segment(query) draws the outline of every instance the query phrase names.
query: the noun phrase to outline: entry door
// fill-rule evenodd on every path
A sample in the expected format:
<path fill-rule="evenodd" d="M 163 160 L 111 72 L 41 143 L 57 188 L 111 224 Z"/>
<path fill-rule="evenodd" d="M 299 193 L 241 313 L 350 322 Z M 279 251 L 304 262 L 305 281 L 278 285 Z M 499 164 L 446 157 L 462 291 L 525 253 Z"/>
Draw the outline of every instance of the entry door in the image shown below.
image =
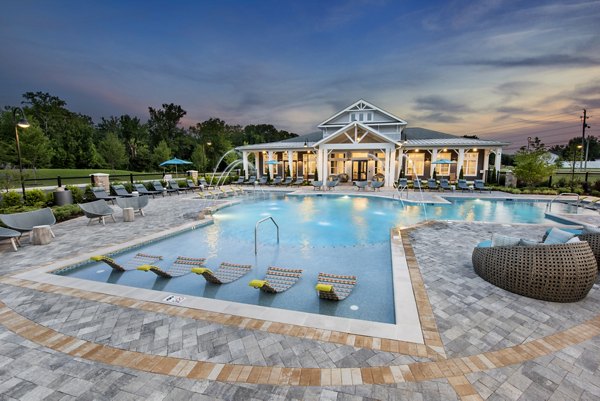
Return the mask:
<path fill-rule="evenodd" d="M 354 160 L 353 163 L 352 176 L 353 174 L 352 180 L 355 181 L 366 181 L 367 179 L 367 165 L 368 161 L 364 160 Z"/>

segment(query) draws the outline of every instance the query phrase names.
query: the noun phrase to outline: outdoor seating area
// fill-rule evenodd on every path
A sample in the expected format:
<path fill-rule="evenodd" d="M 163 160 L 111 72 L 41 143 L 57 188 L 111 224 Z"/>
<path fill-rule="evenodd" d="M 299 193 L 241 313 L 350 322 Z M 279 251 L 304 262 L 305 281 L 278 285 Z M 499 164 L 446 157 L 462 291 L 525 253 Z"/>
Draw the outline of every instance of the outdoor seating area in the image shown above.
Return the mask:
<path fill-rule="evenodd" d="M 107 204 L 105 200 L 100 199 L 92 202 L 78 204 L 85 216 L 89 219 L 88 224 L 89 225 L 96 219 L 105 226 L 105 217 L 112 217 L 113 222 L 117 223 L 114 217 L 114 210 Z"/>

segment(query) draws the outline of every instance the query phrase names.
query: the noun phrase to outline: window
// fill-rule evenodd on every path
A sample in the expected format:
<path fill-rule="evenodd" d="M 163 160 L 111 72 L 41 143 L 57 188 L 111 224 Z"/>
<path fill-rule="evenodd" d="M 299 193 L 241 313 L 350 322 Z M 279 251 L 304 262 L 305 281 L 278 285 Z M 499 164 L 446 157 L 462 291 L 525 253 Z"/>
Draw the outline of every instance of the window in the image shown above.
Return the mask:
<path fill-rule="evenodd" d="M 449 164 L 437 164 L 435 168 L 437 175 L 445 176 L 449 176 L 450 174 L 450 169 L 451 165 Z M 439 152 L 437 155 L 437 160 L 445 159 L 447 160 L 451 160 L 451 153 L 449 152 Z"/>
<path fill-rule="evenodd" d="M 303 156 L 304 174 L 306 176 L 314 174 L 314 173 L 316 169 L 316 155 L 312 153 L 308 154 L 304 154 Z"/>
<path fill-rule="evenodd" d="M 332 175 L 337 175 L 345 173 L 344 166 L 345 162 L 343 161 L 337 160 L 333 160 L 331 161 L 330 162 L 330 169 L 329 174 Z"/>
<path fill-rule="evenodd" d="M 409 177 L 420 176 L 424 176 L 425 154 L 423 153 L 408 153 L 407 168 L 407 174 Z"/>
<path fill-rule="evenodd" d="M 478 161 L 479 153 L 477 152 L 470 152 L 464 154 L 464 158 L 463 167 L 465 176 L 477 176 L 478 165 Z"/>
<path fill-rule="evenodd" d="M 373 114 L 374 113 L 370 112 L 368 113 L 367 114 L 367 121 L 372 121 L 373 119 Z"/>
<path fill-rule="evenodd" d="M 357 121 L 357 113 L 351 113 L 350 116 L 350 120 L 351 122 L 356 121 Z"/>

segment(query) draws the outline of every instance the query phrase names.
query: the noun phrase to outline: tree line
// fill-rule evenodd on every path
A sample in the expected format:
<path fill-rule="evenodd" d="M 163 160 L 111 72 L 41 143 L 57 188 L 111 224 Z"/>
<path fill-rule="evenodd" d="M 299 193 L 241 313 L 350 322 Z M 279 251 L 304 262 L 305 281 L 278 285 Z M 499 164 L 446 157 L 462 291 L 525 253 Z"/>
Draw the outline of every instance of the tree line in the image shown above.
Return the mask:
<path fill-rule="evenodd" d="M 180 105 L 165 103 L 159 108 L 148 107 L 148 120 L 144 121 L 137 117 L 128 115 L 104 117 L 96 125 L 91 117 L 68 110 L 66 101 L 56 96 L 42 92 L 25 92 L 21 106 L 31 127 L 19 130 L 22 163 L 25 168 L 97 168 L 126 169 L 134 171 L 157 171 L 159 163 L 175 157 L 192 161 L 199 171 L 211 170 L 223 154 L 234 147 L 249 144 L 277 141 L 298 136 L 285 130 L 278 130 L 271 124 L 248 125 L 230 125 L 218 118 L 212 118 L 189 127 L 182 127 L 181 120 L 187 113 Z M 0 168 L 10 168 L 17 165 L 18 160 L 15 142 L 15 122 L 13 114 L 14 106 L 5 106 L 0 116 Z"/>

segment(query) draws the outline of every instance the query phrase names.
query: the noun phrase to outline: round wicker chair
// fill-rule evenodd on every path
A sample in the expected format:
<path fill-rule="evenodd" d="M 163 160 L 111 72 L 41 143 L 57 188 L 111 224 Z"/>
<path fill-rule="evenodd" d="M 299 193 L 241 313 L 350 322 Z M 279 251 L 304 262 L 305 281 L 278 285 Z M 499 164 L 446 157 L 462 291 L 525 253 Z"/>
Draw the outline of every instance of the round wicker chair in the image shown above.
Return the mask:
<path fill-rule="evenodd" d="M 588 243 L 582 241 L 577 243 L 549 245 L 493 247 L 476 247 L 473 252 L 472 259 L 475 272 L 483 279 L 505 290 L 528 297 L 553 302 L 574 302 L 585 298 L 597 278 L 598 268 L 596 260 Z"/>

